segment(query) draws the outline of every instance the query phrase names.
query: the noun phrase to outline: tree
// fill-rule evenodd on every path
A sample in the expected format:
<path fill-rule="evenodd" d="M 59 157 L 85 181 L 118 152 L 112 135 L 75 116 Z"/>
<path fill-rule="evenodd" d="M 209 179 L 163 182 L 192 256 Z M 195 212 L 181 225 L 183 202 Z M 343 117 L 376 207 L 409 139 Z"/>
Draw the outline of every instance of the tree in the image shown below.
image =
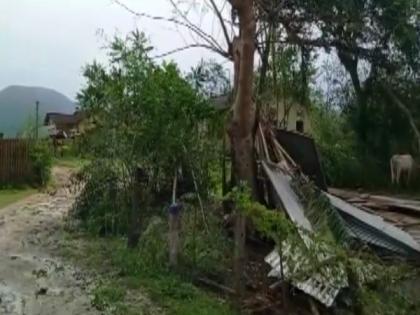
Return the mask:
<path fill-rule="evenodd" d="M 280 14 L 278 20 L 284 28 L 288 37 L 286 41 L 314 47 L 324 48 L 327 52 L 334 50 L 349 74 L 355 91 L 358 107 L 358 130 L 362 141 L 366 141 L 369 127 L 369 120 L 368 105 L 370 96 L 377 93 L 372 93 L 373 82 L 385 79 L 379 74 L 385 70 L 387 76 L 393 76 L 398 72 L 407 78 L 414 78 L 419 75 L 420 45 L 418 22 L 418 4 L 414 1 L 398 1 L 386 0 L 364 1 L 333 1 L 329 0 L 313 2 L 311 6 L 307 1 L 298 0 L 285 2 L 282 10 L 288 9 L 286 14 Z M 360 69 L 363 65 L 368 72 L 363 81 L 360 77 Z M 313 34 L 315 29 L 318 35 Z"/>
<path fill-rule="evenodd" d="M 199 64 L 195 67 L 193 67 L 186 77 L 190 84 L 205 97 L 210 98 L 229 94 L 231 91 L 231 83 L 227 73 L 223 66 L 214 60 L 204 61 L 206 60 L 201 60 Z"/>
<path fill-rule="evenodd" d="M 103 165 L 103 161 L 112 165 L 112 171 L 117 178 L 117 182 L 122 184 L 131 194 L 126 203 L 132 205 L 127 217 L 128 227 L 128 247 L 136 247 L 140 235 L 146 212 L 152 202 L 151 198 L 159 199 L 162 192 L 170 191 L 175 171 L 183 167 L 183 174 L 198 174 L 199 186 L 207 171 L 212 155 L 202 151 L 207 148 L 201 144 L 207 130 L 204 126 L 214 113 L 202 96 L 197 93 L 181 75 L 174 63 L 159 65 L 154 64 L 148 55 L 151 49 L 142 33 L 135 31 L 125 38 L 115 38 L 111 43 L 109 49 L 109 64 L 105 66 L 95 63 L 87 66 L 84 72 L 87 84 L 77 97 L 82 108 L 95 122 L 95 127 L 91 132 L 87 149 L 94 159 L 94 164 Z"/>
<path fill-rule="evenodd" d="M 232 61 L 234 65 L 234 104 L 232 108 L 232 117 L 229 131 L 233 152 L 233 165 L 238 181 L 245 181 L 255 193 L 255 178 L 253 148 L 253 128 L 255 124 L 255 106 L 253 98 L 254 56 L 255 50 L 256 22 L 254 0 L 239 1 L 233 0 L 228 1 L 231 7 L 232 17 L 231 22 L 225 18 L 222 11 L 214 0 L 206 1 L 206 5 L 211 9 L 220 25 L 226 44 L 225 48 L 212 36 L 190 21 L 186 13 L 180 10 L 176 2 L 171 1 L 177 14 L 176 18 L 153 16 L 132 10 L 119 1 L 113 0 L 118 4 L 139 17 L 152 19 L 158 21 L 165 21 L 187 29 L 195 34 L 199 40 L 185 47 L 171 51 L 171 53 L 194 47 L 203 47 L 211 50 Z M 229 23 L 232 27 L 230 32 L 227 27 Z M 236 18 L 239 19 L 236 25 Z"/>

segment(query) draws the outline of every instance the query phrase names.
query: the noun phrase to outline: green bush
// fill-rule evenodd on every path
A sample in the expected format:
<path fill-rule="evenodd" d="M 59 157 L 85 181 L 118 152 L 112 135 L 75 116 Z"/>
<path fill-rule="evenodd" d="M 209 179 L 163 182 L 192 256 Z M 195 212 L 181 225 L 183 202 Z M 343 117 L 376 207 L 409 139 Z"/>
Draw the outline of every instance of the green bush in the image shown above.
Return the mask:
<path fill-rule="evenodd" d="M 36 141 L 31 145 L 30 152 L 30 158 L 32 166 L 34 173 L 34 183 L 39 186 L 45 186 L 49 182 L 51 175 L 52 162 L 52 158 L 51 149 L 47 141 Z"/>
<path fill-rule="evenodd" d="M 98 159 L 93 163 L 87 164 L 82 168 L 74 179 L 76 183 L 82 186 L 81 192 L 78 196 L 72 210 L 72 215 L 82 221 L 84 227 L 93 234 L 98 235 L 116 235 L 123 234 L 127 231 L 128 221 L 128 215 L 130 210 L 131 204 L 129 193 L 131 192 L 121 183 L 119 174 L 116 165 L 110 161 L 105 159 Z"/>
<path fill-rule="evenodd" d="M 233 245 L 231 240 L 227 234 L 223 222 L 223 216 L 215 211 L 217 206 L 210 203 L 205 205 L 205 215 L 206 223 L 204 223 L 199 205 L 188 204 L 184 204 L 182 215 L 182 263 L 186 266 L 194 267 L 198 272 L 214 275 L 223 275 L 230 266 L 232 259 L 232 251 Z"/>
<path fill-rule="evenodd" d="M 117 305 L 123 301 L 125 296 L 125 291 L 121 287 L 115 286 L 115 284 L 109 285 L 111 284 L 106 284 L 99 286 L 94 290 L 92 304 L 97 310 L 104 311 L 109 309 L 113 306 Z"/>

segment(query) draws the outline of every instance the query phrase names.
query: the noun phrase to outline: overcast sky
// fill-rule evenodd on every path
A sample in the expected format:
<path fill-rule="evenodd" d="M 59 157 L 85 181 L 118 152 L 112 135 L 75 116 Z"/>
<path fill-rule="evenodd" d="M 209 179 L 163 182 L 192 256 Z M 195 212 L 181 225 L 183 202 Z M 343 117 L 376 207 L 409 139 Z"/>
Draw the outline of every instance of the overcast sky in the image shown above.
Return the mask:
<path fill-rule="evenodd" d="M 85 64 L 95 59 L 103 61 L 106 54 L 102 48 L 106 40 L 97 33 L 101 29 L 106 36 L 111 36 L 117 32 L 124 35 L 137 27 L 146 33 L 152 44 L 156 49 L 155 53 L 159 54 L 184 45 L 190 40 L 189 33 L 182 34 L 171 26 L 165 23 L 136 18 L 131 14 L 110 0 L 0 0 L 0 89 L 13 84 L 45 87 L 52 88 L 74 99 L 76 93 L 83 83 L 82 68 Z M 172 16 L 172 7 L 167 0 L 121 0 L 133 9 L 155 15 Z M 195 49 L 182 52 L 171 56 L 180 66 L 182 70 L 187 71 L 202 58 L 217 58 L 217 56 L 203 49 Z M 211 28 L 213 24 L 208 21 L 204 21 L 205 27 Z"/>

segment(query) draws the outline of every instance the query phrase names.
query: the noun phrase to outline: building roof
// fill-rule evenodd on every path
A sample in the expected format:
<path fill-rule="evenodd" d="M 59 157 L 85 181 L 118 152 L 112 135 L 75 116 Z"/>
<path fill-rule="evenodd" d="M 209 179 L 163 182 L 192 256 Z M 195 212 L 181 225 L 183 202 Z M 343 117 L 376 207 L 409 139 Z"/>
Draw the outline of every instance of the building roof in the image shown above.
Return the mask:
<path fill-rule="evenodd" d="M 68 114 L 53 112 L 47 113 L 44 120 L 44 125 L 48 125 L 52 120 L 56 125 L 76 125 L 80 123 L 84 118 L 84 113 L 79 111 L 76 111 L 76 112 L 72 114 Z"/>

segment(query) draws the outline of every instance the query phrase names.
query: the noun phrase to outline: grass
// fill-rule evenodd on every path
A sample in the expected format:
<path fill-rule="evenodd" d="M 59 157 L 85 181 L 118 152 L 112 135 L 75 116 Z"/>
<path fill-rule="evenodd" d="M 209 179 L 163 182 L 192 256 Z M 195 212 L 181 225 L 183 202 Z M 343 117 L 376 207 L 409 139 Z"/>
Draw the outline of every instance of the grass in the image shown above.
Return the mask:
<path fill-rule="evenodd" d="M 84 166 L 87 162 L 88 161 L 81 158 L 72 156 L 66 156 L 68 157 L 54 158 L 53 163 L 53 165 L 58 166 L 60 166 L 75 169 L 79 169 Z"/>
<path fill-rule="evenodd" d="M 16 202 L 29 196 L 36 193 L 37 191 L 36 189 L 30 188 L 24 188 L 20 189 L 6 189 L 0 190 L 0 208 L 6 207 L 6 206 Z"/>
<path fill-rule="evenodd" d="M 63 255 L 72 259 L 92 270 L 98 270 L 104 276 L 104 282 L 93 293 L 93 304 L 99 309 L 111 309 L 113 314 L 160 314 L 164 313 L 174 315 L 228 315 L 235 314 L 227 302 L 221 298 L 203 290 L 193 285 L 190 280 L 173 272 L 161 266 L 156 266 L 147 262 L 139 250 L 133 251 L 127 250 L 124 240 L 116 238 L 96 238 L 82 234 L 76 235 L 72 233 L 67 235 L 67 241 L 61 247 Z M 135 296 L 141 296 L 146 292 L 154 307 L 140 303 L 131 303 L 127 301 L 128 292 Z M 158 311 L 152 311 L 153 307 Z"/>

